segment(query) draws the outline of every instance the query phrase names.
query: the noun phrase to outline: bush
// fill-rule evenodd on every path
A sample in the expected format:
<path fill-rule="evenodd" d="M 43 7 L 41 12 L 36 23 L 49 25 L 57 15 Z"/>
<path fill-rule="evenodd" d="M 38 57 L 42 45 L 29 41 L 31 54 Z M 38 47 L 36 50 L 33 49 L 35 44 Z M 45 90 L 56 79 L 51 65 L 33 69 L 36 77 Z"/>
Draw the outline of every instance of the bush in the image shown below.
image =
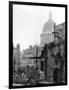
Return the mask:
<path fill-rule="evenodd" d="M 39 71 L 38 70 L 33 68 L 34 67 L 25 67 L 23 68 L 19 68 L 17 72 L 13 73 L 13 83 L 20 84 L 29 85 L 27 84 L 32 85 L 37 84 L 38 80 L 39 82 L 40 76 Z"/>

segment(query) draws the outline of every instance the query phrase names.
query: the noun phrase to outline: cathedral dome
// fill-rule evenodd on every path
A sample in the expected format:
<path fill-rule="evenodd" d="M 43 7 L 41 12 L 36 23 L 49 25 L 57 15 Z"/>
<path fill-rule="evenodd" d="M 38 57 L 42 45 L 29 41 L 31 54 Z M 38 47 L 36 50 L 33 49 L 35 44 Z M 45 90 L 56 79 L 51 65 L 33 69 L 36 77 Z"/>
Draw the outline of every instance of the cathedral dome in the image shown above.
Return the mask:
<path fill-rule="evenodd" d="M 40 36 L 41 38 L 41 45 L 47 44 L 54 41 L 54 34 L 51 32 L 54 32 L 54 26 L 55 22 L 54 24 L 52 17 L 51 12 L 50 12 L 48 21 L 44 24 L 43 30 Z"/>
<path fill-rule="evenodd" d="M 44 24 L 43 31 L 43 33 L 46 32 L 50 33 L 54 31 L 54 21 L 53 23 L 51 12 L 50 13 L 48 21 Z"/>

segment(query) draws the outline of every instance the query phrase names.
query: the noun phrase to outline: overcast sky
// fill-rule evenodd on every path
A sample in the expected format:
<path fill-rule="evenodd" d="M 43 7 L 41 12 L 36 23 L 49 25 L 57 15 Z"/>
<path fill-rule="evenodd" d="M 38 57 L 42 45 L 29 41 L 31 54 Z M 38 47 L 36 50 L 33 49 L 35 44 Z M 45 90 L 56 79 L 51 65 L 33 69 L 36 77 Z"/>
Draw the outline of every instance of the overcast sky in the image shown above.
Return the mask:
<path fill-rule="evenodd" d="M 29 45 L 33 45 L 32 46 L 36 44 L 36 43 L 39 44 L 40 44 L 40 35 L 43 29 L 44 23 L 47 22 L 47 21 L 49 17 L 49 13 L 51 10 L 52 16 L 53 21 L 57 24 L 63 23 L 65 20 L 65 8 L 54 7 L 40 6 L 36 6 L 22 5 L 13 5 L 13 43 L 15 48 L 17 44 L 20 43 L 20 48 L 21 50 L 25 49 L 29 47 Z"/>

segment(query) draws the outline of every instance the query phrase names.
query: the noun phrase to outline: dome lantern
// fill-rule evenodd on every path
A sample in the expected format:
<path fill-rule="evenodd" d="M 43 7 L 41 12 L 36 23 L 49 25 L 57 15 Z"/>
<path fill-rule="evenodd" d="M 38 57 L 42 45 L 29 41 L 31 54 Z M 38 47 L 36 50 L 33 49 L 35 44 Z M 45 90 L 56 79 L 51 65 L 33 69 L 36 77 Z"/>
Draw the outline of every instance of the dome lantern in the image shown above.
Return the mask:
<path fill-rule="evenodd" d="M 52 14 L 50 9 L 49 15 L 49 19 L 52 19 Z"/>

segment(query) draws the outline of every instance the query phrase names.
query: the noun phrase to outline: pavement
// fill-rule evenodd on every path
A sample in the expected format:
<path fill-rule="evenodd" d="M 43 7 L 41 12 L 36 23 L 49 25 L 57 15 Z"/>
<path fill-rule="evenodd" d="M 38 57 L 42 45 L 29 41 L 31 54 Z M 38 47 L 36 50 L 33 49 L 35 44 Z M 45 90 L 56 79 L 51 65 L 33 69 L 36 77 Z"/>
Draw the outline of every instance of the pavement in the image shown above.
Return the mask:
<path fill-rule="evenodd" d="M 45 81 L 39 81 L 39 84 L 53 84 L 53 82 L 47 81 L 43 80 Z"/>
<path fill-rule="evenodd" d="M 17 84 L 13 83 L 13 86 L 25 86 L 22 84 Z"/>

